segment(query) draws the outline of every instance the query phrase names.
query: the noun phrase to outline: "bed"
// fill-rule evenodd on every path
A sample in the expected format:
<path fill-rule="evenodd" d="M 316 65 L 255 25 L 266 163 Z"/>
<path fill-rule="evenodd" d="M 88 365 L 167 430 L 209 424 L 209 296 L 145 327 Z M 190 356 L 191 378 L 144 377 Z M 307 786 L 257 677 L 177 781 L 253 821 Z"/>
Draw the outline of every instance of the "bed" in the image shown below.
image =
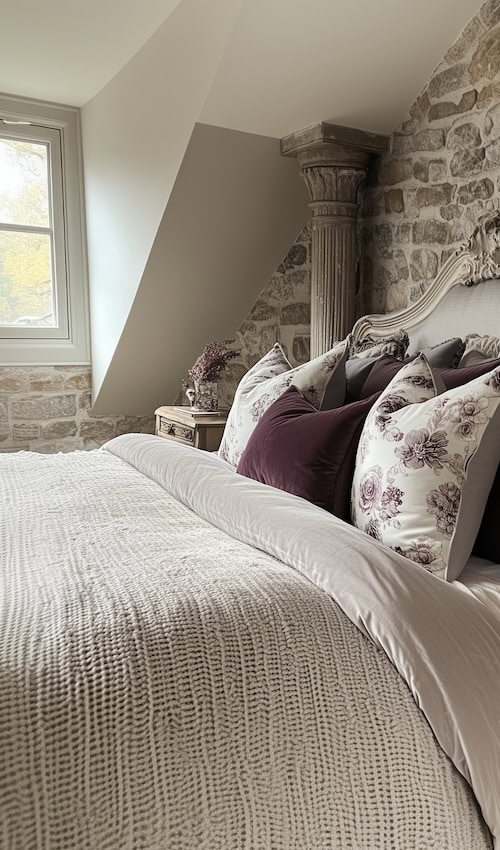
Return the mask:
<path fill-rule="evenodd" d="M 237 850 L 317 850 L 331 848 L 362 850 L 483 850 L 500 844 L 500 565 L 473 556 L 456 581 L 444 581 L 364 532 L 299 497 L 245 477 L 218 456 L 145 435 L 123 435 L 96 451 L 50 456 L 24 453 L 0 455 L 2 581 L 0 597 L 0 846 L 6 850 Z M 384 338 L 388 330 L 405 328 L 414 351 L 452 334 L 498 334 L 500 297 L 497 239 L 500 221 L 496 213 L 481 222 L 470 241 L 451 258 L 421 301 L 398 315 L 362 318 L 353 330 L 355 340 Z"/>

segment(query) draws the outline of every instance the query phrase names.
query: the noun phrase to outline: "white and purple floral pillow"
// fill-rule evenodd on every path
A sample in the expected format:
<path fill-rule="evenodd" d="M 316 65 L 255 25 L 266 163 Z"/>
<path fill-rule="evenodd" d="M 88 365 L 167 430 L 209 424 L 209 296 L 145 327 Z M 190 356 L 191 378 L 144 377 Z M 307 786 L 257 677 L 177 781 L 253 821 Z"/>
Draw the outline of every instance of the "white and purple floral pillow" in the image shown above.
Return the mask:
<path fill-rule="evenodd" d="M 292 368 L 278 343 L 243 376 L 237 388 L 234 399 L 228 418 L 219 450 L 219 456 L 236 467 L 249 438 L 262 415 L 277 398 L 292 384 L 298 387 L 316 408 L 320 410 L 327 392 L 329 407 L 343 405 L 345 393 L 345 364 L 349 338 L 338 344 L 328 352 L 296 368 Z"/>
<path fill-rule="evenodd" d="M 359 444 L 351 496 L 351 512 L 353 524 L 412 561 L 450 581 L 458 577 L 469 557 L 480 525 L 485 505 L 500 459 L 500 440 L 497 435 L 500 422 L 500 367 L 463 386 L 442 392 L 435 374 L 423 355 L 398 372 L 368 414 Z"/>

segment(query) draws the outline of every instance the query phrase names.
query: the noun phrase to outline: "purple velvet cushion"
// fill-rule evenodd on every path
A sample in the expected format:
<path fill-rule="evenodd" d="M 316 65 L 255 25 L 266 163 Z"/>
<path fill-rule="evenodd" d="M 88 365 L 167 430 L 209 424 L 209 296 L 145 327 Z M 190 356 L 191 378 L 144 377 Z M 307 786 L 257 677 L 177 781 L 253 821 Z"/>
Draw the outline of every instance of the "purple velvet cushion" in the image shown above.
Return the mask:
<path fill-rule="evenodd" d="M 387 355 L 378 359 L 371 370 L 361 390 L 360 397 L 367 398 L 375 392 L 379 392 L 386 388 L 393 378 L 405 364 L 393 357 Z M 500 365 L 500 360 L 490 360 L 464 368 L 440 368 L 434 369 L 443 381 L 448 390 L 465 384 L 479 376 L 488 372 Z"/>
<path fill-rule="evenodd" d="M 378 395 L 333 410 L 317 411 L 297 388 L 292 386 L 279 397 L 262 416 L 249 439 L 238 465 L 237 472 L 248 477 L 302 497 L 345 520 L 349 520 L 350 491 L 358 441 L 365 418 Z"/>

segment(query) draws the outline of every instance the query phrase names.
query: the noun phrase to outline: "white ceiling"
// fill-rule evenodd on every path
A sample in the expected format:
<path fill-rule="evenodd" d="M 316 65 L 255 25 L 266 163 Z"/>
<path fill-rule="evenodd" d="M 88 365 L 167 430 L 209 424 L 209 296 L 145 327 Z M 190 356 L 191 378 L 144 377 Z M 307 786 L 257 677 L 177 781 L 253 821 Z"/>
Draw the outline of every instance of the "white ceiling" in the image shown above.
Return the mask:
<path fill-rule="evenodd" d="M 400 121 L 445 52 L 477 10 L 479 0 L 350 0 L 243 0 L 242 9 L 200 118 L 205 123 L 278 137 L 323 119 L 389 133 Z M 21 3 L 3 3 L 0 42 L 0 91 L 79 106 L 91 99 L 120 70 L 184 0 L 44 0 L 25 0 Z M 178 80 L 165 80 L 165 85 L 178 84 Z M 219 0 L 203 0 L 215 4 Z"/>
<path fill-rule="evenodd" d="M 223 58 L 200 120 L 210 124 L 278 137 L 326 119 L 345 125 L 378 132 L 392 132 L 399 124 L 444 54 L 479 8 L 479 0 L 318 0 L 246 0 Z"/>
<path fill-rule="evenodd" d="M 82 106 L 108 83 L 164 22 L 181 0 L 43 0 L 2 3 L 0 29 L 0 91 L 75 106 Z"/>

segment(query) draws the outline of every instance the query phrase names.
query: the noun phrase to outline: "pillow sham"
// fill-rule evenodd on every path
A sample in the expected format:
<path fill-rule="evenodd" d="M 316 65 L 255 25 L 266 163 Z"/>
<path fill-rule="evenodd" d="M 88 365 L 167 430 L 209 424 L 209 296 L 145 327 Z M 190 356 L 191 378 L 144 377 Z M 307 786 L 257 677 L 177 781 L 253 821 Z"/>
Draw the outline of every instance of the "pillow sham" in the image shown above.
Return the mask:
<path fill-rule="evenodd" d="M 466 336 L 465 341 L 465 349 L 459 365 L 460 367 L 474 365 L 478 364 L 491 359 L 500 357 L 500 338 L 486 335 L 482 336 L 478 334 L 471 334 Z"/>
<path fill-rule="evenodd" d="M 402 363 L 393 357 L 385 356 L 378 359 L 363 385 L 360 395 L 361 398 L 367 397 L 386 388 L 390 382 L 406 364 Z M 436 370 L 447 389 L 458 387 L 477 377 L 490 371 L 500 364 L 500 360 L 494 360 L 484 361 L 479 364 L 463 368 L 449 368 Z M 428 361 L 433 368 L 434 365 L 427 356 Z"/>
<path fill-rule="evenodd" d="M 297 386 L 317 410 L 324 404 L 332 408 L 338 407 L 343 404 L 345 396 L 345 370 L 344 365 L 350 340 L 349 336 L 329 351 L 305 364 L 292 368 L 286 359 L 282 350 L 278 343 L 242 378 L 237 388 L 232 406 L 229 413 L 218 454 L 224 460 L 236 467 L 249 438 L 261 416 L 280 395 L 291 385 Z"/>
<path fill-rule="evenodd" d="M 353 480 L 351 507 L 353 524 L 416 563 L 450 581 L 458 577 L 471 553 L 500 457 L 500 442 L 496 433 L 500 418 L 500 366 L 464 385 L 440 394 L 439 378 L 422 355 L 399 371 L 368 414 L 359 444 Z"/>
<path fill-rule="evenodd" d="M 383 338 L 367 337 L 361 340 L 351 342 L 349 353 L 349 359 L 361 359 L 382 356 L 380 355 L 389 354 L 403 361 L 409 344 L 409 339 L 408 335 L 403 329 L 393 335 Z"/>
<path fill-rule="evenodd" d="M 237 473 L 299 496 L 345 520 L 349 520 L 349 499 L 356 451 L 360 432 L 367 414 L 379 395 L 332 410 L 318 411 L 297 387 L 291 386 L 271 405 L 258 422 L 239 461 Z"/>

